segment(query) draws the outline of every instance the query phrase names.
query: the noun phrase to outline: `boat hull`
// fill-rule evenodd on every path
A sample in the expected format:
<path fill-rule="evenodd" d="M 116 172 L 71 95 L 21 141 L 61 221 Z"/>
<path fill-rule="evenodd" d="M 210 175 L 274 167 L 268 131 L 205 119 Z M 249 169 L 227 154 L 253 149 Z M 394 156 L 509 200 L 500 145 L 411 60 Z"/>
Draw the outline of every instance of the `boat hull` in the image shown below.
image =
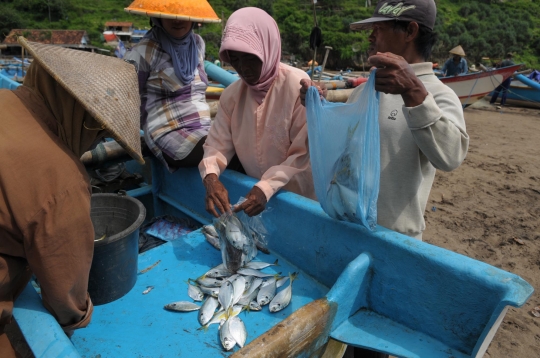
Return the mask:
<path fill-rule="evenodd" d="M 490 71 L 467 74 L 467 75 L 448 77 L 441 78 L 441 81 L 452 89 L 458 96 L 463 106 L 466 107 L 472 104 L 486 96 L 505 80 L 511 76 L 521 65 L 516 65 Z"/>

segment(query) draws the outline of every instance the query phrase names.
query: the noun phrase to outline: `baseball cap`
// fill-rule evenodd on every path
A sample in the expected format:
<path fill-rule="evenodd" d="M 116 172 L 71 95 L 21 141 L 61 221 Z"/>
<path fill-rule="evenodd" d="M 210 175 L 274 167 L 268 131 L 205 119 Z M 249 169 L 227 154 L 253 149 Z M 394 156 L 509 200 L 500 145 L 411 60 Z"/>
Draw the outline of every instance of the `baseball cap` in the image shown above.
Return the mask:
<path fill-rule="evenodd" d="M 377 4 L 373 17 L 350 24 L 352 30 L 357 30 L 370 29 L 373 23 L 393 20 L 406 21 L 413 21 L 430 29 L 433 30 L 435 24 L 436 14 L 436 5 L 434 0 L 402 0 L 398 1 L 386 0 L 380 0 Z"/>

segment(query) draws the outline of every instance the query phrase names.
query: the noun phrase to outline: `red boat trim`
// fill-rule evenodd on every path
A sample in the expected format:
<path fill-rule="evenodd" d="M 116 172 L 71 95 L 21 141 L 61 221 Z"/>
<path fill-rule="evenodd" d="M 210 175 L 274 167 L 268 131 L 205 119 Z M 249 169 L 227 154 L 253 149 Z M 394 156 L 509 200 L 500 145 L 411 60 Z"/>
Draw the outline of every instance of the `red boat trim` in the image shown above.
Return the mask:
<path fill-rule="evenodd" d="M 471 74 L 456 76 L 439 78 L 444 83 L 448 83 L 459 82 L 496 75 L 503 75 L 503 81 L 512 75 L 515 71 L 521 67 L 520 63 L 519 65 L 516 65 L 497 69 L 485 72 L 471 73 Z"/>

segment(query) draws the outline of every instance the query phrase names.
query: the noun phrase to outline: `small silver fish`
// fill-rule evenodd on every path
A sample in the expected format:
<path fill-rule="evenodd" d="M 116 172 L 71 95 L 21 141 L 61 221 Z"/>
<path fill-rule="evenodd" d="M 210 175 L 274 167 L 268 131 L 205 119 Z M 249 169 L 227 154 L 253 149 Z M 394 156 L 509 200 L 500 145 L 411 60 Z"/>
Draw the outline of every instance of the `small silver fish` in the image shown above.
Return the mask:
<path fill-rule="evenodd" d="M 238 302 L 238 304 L 240 304 L 244 306 L 248 305 L 253 299 L 256 299 L 259 287 L 260 287 L 264 279 L 260 278 L 256 278 L 253 282 L 249 289 L 246 290 L 243 295 Z"/>
<path fill-rule="evenodd" d="M 185 301 L 179 301 L 168 304 L 163 307 L 168 310 L 183 312 L 195 311 L 200 309 L 200 306 L 197 305 L 191 302 Z"/>
<path fill-rule="evenodd" d="M 230 318 L 239 315 L 245 308 L 245 306 L 236 304 L 238 305 L 235 305 L 233 306 L 228 310 L 227 314 L 228 318 Z"/>
<path fill-rule="evenodd" d="M 274 279 L 272 282 L 266 285 L 261 286 L 261 287 L 257 295 L 257 303 L 261 306 L 263 306 L 269 303 L 274 297 L 276 293 L 276 282 Z"/>
<path fill-rule="evenodd" d="M 270 264 L 271 263 L 252 261 L 248 262 L 244 267 L 245 268 L 260 270 L 266 268 L 270 266 L 279 266 L 278 261 L 278 259 L 276 259 L 276 261 L 274 263 Z"/>
<path fill-rule="evenodd" d="M 276 287 L 279 288 L 285 284 L 289 279 L 289 276 L 283 276 L 285 277 L 278 278 L 276 281 Z"/>
<path fill-rule="evenodd" d="M 220 247 L 220 243 L 219 238 L 215 237 L 212 236 L 204 232 L 203 233 L 203 234 L 208 243 L 216 249 L 218 250 L 222 249 Z"/>
<path fill-rule="evenodd" d="M 202 286 L 211 287 L 219 287 L 223 284 L 224 280 L 219 278 L 214 278 L 206 277 L 202 276 L 197 279 L 196 280 L 197 283 Z"/>
<path fill-rule="evenodd" d="M 149 293 L 154 287 L 155 286 L 149 286 L 141 293 L 145 295 Z"/>
<path fill-rule="evenodd" d="M 210 320 L 210 321 L 198 329 L 204 330 L 206 331 L 210 325 L 215 324 L 221 324 L 221 322 L 224 322 L 227 318 L 227 314 L 224 310 L 220 310 L 214 314 Z"/>
<path fill-rule="evenodd" d="M 237 303 L 240 299 L 244 293 L 245 289 L 245 279 L 244 277 L 239 275 L 232 283 L 233 285 L 233 298 L 232 303 L 233 305 Z"/>
<path fill-rule="evenodd" d="M 211 296 L 217 298 L 219 293 L 220 288 L 218 287 L 211 287 L 199 286 L 199 288 L 203 293 Z"/>
<path fill-rule="evenodd" d="M 251 285 L 254 281 L 257 278 L 253 276 L 244 276 L 245 278 L 245 290 L 248 291 Z"/>
<path fill-rule="evenodd" d="M 205 277 L 212 278 L 219 278 L 228 277 L 232 275 L 232 272 L 231 272 L 226 268 L 224 264 L 220 264 L 206 272 L 203 276 Z"/>
<path fill-rule="evenodd" d="M 242 296 L 238 302 L 239 305 L 245 306 L 249 305 L 249 303 L 256 299 L 258 292 L 258 290 L 256 289 L 249 293 L 246 293 Z"/>
<path fill-rule="evenodd" d="M 234 289 L 232 283 L 228 281 L 225 281 L 225 282 L 221 287 L 219 291 L 218 298 L 219 302 L 222 306 L 225 311 L 226 311 L 231 307 L 234 293 Z"/>
<path fill-rule="evenodd" d="M 193 299 L 195 301 L 202 301 L 204 297 L 204 295 L 200 288 L 194 285 L 188 283 L 188 293 L 189 297 Z"/>
<path fill-rule="evenodd" d="M 254 269 L 246 268 L 242 268 L 237 271 L 237 273 L 246 276 L 265 277 L 279 276 L 282 273 L 272 274 L 264 273 Z"/>
<path fill-rule="evenodd" d="M 210 224 L 208 225 L 204 225 L 202 229 L 203 233 L 207 233 L 207 234 L 217 238 L 219 237 L 219 235 L 214 226 L 215 225 Z"/>
<path fill-rule="evenodd" d="M 247 337 L 247 332 L 244 324 L 242 320 L 237 316 L 236 316 L 229 319 L 229 329 L 230 333 L 236 342 L 240 347 L 243 347 L 246 341 Z"/>
<path fill-rule="evenodd" d="M 262 307 L 256 302 L 258 301 L 251 301 L 249 304 L 249 310 L 252 311 L 261 311 L 262 309 Z"/>
<path fill-rule="evenodd" d="M 290 284 L 284 289 L 275 295 L 275 296 L 270 303 L 269 308 L 270 312 L 277 312 L 286 308 L 289 304 L 291 300 L 292 296 L 292 285 L 298 274 L 294 273 L 290 275 Z"/>
<path fill-rule="evenodd" d="M 201 307 L 199 311 L 198 319 L 201 326 L 205 325 L 211 320 L 215 313 L 215 311 L 219 305 L 219 303 L 217 299 L 213 297 L 209 296 L 205 301 Z"/>
<path fill-rule="evenodd" d="M 243 226 L 240 220 L 233 213 L 228 219 L 225 229 L 226 238 L 235 248 L 239 250 L 243 250 L 244 246 L 248 244 L 248 238 L 244 235 L 243 230 Z"/>
<path fill-rule="evenodd" d="M 220 340 L 222 345 L 226 351 L 228 351 L 232 349 L 236 344 L 236 342 L 232 335 L 230 331 L 230 321 L 228 318 L 220 329 Z"/>

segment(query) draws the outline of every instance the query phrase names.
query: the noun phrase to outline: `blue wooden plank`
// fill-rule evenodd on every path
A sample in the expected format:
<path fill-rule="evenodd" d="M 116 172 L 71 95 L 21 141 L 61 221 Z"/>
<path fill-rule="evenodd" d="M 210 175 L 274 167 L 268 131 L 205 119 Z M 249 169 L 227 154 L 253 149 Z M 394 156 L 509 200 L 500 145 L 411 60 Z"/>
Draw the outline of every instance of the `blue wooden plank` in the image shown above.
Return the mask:
<path fill-rule="evenodd" d="M 34 289 L 31 283 L 29 283 L 15 302 L 13 315 L 26 339 L 31 350 L 36 358 L 47 358 L 51 357 L 60 358 L 80 358 L 79 354 L 69 339 L 63 331 L 55 319 L 43 306 L 41 298 Z"/>
<path fill-rule="evenodd" d="M 199 230 L 139 255 L 139 270 L 146 268 L 161 260 L 159 264 L 149 271 L 139 275 L 135 287 L 123 298 L 105 305 L 95 307 L 92 322 L 86 329 L 76 331 L 72 339 L 74 345 L 83 357 L 94 357 L 99 354 L 103 357 L 169 357 L 173 356 L 194 357 L 220 357 L 226 354 L 221 347 L 218 336 L 217 325 L 211 326 L 207 332 L 197 330 L 200 326 L 197 319 L 197 312 L 184 313 L 172 312 L 163 309 L 163 305 L 176 301 L 184 300 L 191 301 L 187 293 L 187 279 L 199 277 L 212 267 L 221 263 L 221 254 L 206 242 Z M 261 312 L 242 313 L 240 317 L 245 323 L 248 333 L 248 343 L 302 306 L 325 295 L 328 289 L 318 284 L 311 278 L 301 273 L 293 286 L 293 298 L 291 304 L 281 312 L 271 314 L 266 306 Z M 263 271 L 289 273 L 299 269 L 278 256 L 259 254 L 257 259 L 272 262 L 279 258 L 280 266 L 266 269 Z M 141 294 L 149 286 L 155 286 L 147 295 Z"/>

